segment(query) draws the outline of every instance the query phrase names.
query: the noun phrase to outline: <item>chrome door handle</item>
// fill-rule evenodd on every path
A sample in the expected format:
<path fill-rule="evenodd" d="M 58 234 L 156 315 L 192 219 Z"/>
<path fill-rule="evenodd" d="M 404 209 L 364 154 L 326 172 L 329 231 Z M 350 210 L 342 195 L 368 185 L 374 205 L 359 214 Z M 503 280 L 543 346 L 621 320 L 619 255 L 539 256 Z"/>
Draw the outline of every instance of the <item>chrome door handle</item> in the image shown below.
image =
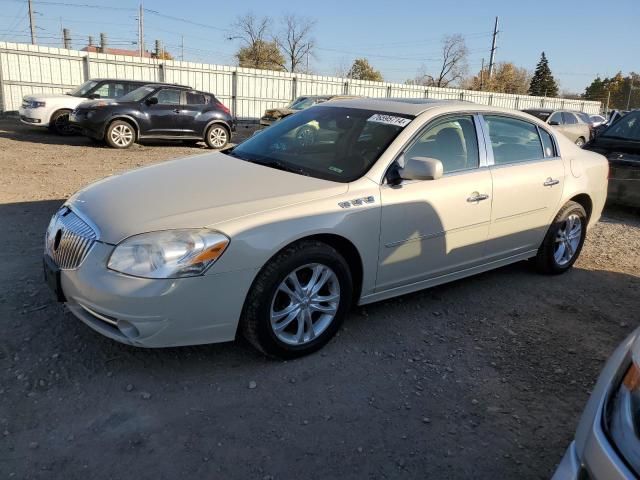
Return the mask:
<path fill-rule="evenodd" d="M 471 196 L 467 198 L 467 202 L 471 203 L 485 200 L 489 198 L 489 195 L 485 194 L 480 194 L 476 192 L 474 192 Z"/>
<path fill-rule="evenodd" d="M 545 186 L 553 186 L 559 184 L 560 182 L 559 180 L 548 177 L 546 181 L 542 184 Z"/>

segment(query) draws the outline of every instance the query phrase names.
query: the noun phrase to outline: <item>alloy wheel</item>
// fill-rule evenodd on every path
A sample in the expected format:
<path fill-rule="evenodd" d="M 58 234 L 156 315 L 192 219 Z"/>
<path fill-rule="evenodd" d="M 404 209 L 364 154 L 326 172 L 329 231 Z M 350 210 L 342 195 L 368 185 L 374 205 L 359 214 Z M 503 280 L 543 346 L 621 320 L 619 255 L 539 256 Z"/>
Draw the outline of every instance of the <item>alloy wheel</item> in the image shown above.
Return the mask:
<path fill-rule="evenodd" d="M 554 258 L 558 266 L 563 266 L 569 263 L 573 258 L 580 244 L 582 236 L 582 220 L 577 214 L 570 214 L 562 224 L 556 235 L 555 239 Z"/>
<path fill-rule="evenodd" d="M 125 147 L 129 145 L 133 140 L 134 134 L 132 129 L 128 126 L 123 124 L 119 124 L 114 127 L 110 132 L 110 136 L 113 143 L 121 147 Z"/>
<path fill-rule="evenodd" d="M 300 346 L 311 342 L 326 330 L 335 318 L 340 302 L 340 284 L 335 272 L 327 266 L 319 263 L 311 263 L 298 268 L 286 276 L 277 288 L 271 303 L 270 315 L 271 327 L 276 337 L 281 341 L 289 345 Z"/>
<path fill-rule="evenodd" d="M 222 148 L 227 142 L 227 133 L 225 129 L 221 127 L 215 127 L 211 129 L 209 134 L 210 142 L 214 148 Z"/>

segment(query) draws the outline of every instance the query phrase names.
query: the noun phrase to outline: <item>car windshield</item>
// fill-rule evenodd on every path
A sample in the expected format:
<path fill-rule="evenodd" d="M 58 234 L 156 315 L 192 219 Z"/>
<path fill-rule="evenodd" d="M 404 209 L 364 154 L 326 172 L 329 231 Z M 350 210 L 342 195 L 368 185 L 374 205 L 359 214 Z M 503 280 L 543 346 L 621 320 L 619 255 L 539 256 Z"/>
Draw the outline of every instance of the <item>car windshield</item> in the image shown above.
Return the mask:
<path fill-rule="evenodd" d="M 640 141 L 640 112 L 634 112 L 626 115 L 615 122 L 600 135 L 600 138 L 612 138 L 633 141 Z"/>
<path fill-rule="evenodd" d="M 524 112 L 536 117 L 537 118 L 543 121 L 547 120 L 551 113 L 551 112 L 546 111 L 530 110 L 524 110 Z"/>
<path fill-rule="evenodd" d="M 297 110 L 302 110 L 310 107 L 314 105 L 319 102 L 319 99 L 314 97 L 303 97 L 295 100 L 289 107 L 290 109 Z"/>
<path fill-rule="evenodd" d="M 99 83 L 95 81 L 90 80 L 85 82 L 74 90 L 70 92 L 68 92 L 69 95 L 79 97 L 84 97 L 90 91 Z"/>
<path fill-rule="evenodd" d="M 226 153 L 241 159 L 301 174 L 338 182 L 348 182 L 356 180 L 366 173 L 394 139 L 414 117 L 402 114 L 350 108 L 319 106 L 315 106 L 283 120 L 260 132 Z"/>
<path fill-rule="evenodd" d="M 138 88 L 119 98 L 119 103 L 130 102 L 137 102 L 141 100 L 154 91 L 155 87 L 148 86 L 144 86 Z"/>

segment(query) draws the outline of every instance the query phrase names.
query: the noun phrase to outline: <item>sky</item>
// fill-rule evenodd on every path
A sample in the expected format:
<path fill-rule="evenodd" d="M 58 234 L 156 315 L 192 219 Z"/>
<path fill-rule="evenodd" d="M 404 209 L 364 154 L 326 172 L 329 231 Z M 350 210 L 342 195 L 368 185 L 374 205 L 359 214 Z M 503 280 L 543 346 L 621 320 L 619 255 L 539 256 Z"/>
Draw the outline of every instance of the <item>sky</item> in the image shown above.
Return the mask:
<path fill-rule="evenodd" d="M 597 76 L 611 76 L 619 72 L 640 71 L 640 0 L 525 1 L 519 0 L 452 1 L 406 0 L 399 2 L 371 0 L 361 2 L 329 0 L 310 2 L 247 0 L 232 2 L 205 2 L 193 0 L 145 0 L 145 46 L 151 50 L 155 39 L 161 39 L 167 51 L 179 58 L 184 37 L 184 60 L 221 64 L 235 64 L 234 53 L 239 48 L 239 40 L 229 39 L 235 35 L 232 26 L 237 17 L 248 12 L 272 18 L 272 30 L 277 31 L 280 26 L 279 19 L 285 14 L 292 14 L 316 20 L 313 37 L 316 44 L 315 54 L 310 60 L 310 68 L 317 74 L 334 75 L 339 66 L 349 66 L 355 58 L 366 57 L 387 81 L 402 82 L 422 72 L 435 73 L 439 65 L 440 43 L 444 35 L 463 34 L 469 51 L 469 74 L 479 71 L 483 57 L 488 63 L 495 16 L 499 17 L 496 62 L 509 61 L 533 71 L 543 50 L 562 91 L 580 93 Z M 101 0 L 33 0 L 39 44 L 61 47 L 61 30 L 63 26 L 70 29 L 73 49 L 85 47 L 89 34 L 98 39 L 100 31 L 106 33 L 112 47 L 136 49 L 138 0 L 109 0 L 109 8 L 100 7 Z M 30 42 L 26 0 L 0 0 L 0 41 Z"/>

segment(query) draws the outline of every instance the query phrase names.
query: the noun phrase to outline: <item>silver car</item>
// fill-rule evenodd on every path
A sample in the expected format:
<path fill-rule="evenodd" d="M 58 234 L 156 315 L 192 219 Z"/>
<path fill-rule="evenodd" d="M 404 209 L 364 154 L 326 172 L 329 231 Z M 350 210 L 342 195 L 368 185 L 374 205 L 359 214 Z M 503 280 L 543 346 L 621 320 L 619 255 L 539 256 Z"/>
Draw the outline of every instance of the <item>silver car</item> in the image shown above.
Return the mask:
<path fill-rule="evenodd" d="M 631 480 L 640 475 L 640 327 L 626 339 L 616 350 L 607 362 L 599 378 L 580 420 L 576 433 L 575 440 L 571 443 L 551 480 L 580 480 L 584 479 L 601 480 Z"/>
<path fill-rule="evenodd" d="M 274 356 L 293 357 L 319 349 L 335 334 L 353 303 L 362 305 L 430 287 L 529 258 L 541 272 L 556 274 L 568 271 L 580 253 L 588 227 L 598 221 L 607 194 L 607 161 L 600 155 L 580 149 L 539 120 L 520 112 L 459 102 L 372 100 L 325 102 L 282 120 L 232 149 L 163 163 L 104 179 L 74 194 L 52 218 L 46 236 L 45 274 L 56 294 L 81 321 L 108 337 L 134 346 L 157 347 L 231 341 L 240 333 L 261 351 Z"/>

